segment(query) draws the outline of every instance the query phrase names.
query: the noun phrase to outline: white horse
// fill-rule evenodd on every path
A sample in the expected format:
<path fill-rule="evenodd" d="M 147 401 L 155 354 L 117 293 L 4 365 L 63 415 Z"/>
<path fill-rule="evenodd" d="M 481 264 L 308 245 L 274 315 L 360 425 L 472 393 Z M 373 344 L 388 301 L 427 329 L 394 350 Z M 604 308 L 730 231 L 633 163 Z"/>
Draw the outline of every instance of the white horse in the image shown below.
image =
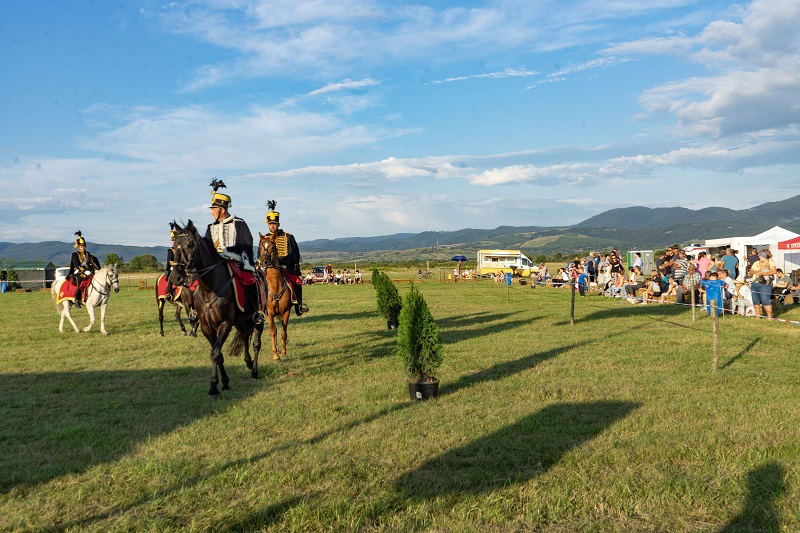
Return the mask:
<path fill-rule="evenodd" d="M 87 287 L 84 299 L 84 304 L 89 314 L 90 324 L 81 330 L 88 333 L 95 323 L 95 307 L 100 307 L 101 314 L 100 327 L 102 333 L 108 335 L 105 325 L 105 317 L 110 291 L 119 292 L 117 265 L 110 265 L 96 271 L 89 286 Z M 52 285 L 51 294 L 57 309 L 60 313 L 59 331 L 63 333 L 65 317 L 69 321 L 76 333 L 80 331 L 71 315 L 71 308 L 74 304 L 74 299 L 71 295 L 60 302 L 58 300 L 61 287 L 66 280 L 62 279 Z"/>

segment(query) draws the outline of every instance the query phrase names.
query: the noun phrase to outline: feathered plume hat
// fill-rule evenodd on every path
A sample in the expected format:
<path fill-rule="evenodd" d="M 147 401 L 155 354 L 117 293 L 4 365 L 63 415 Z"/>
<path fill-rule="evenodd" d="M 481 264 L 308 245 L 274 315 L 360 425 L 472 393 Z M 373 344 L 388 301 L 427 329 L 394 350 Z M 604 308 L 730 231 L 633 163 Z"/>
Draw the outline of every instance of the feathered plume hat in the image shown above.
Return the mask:
<path fill-rule="evenodd" d="M 279 219 L 280 213 L 275 210 L 277 204 L 275 200 L 271 200 L 267 202 L 267 206 L 269 210 L 266 215 L 266 219 L 265 220 L 267 224 L 272 223 L 276 223 L 280 225 Z"/>
<path fill-rule="evenodd" d="M 82 232 L 79 230 L 74 233 L 77 237 L 75 241 L 74 248 L 78 248 L 81 245 L 86 245 L 86 242 L 82 235 Z"/>
<path fill-rule="evenodd" d="M 170 227 L 170 236 L 172 240 L 174 240 L 176 235 L 177 224 L 175 222 L 171 222 L 169 223 Z"/>
<path fill-rule="evenodd" d="M 218 192 L 218 189 L 227 188 L 223 181 L 215 178 L 211 181 L 210 185 L 212 188 L 212 203 L 210 207 L 219 207 L 227 209 L 231 204 L 231 200 L 230 196 Z"/>

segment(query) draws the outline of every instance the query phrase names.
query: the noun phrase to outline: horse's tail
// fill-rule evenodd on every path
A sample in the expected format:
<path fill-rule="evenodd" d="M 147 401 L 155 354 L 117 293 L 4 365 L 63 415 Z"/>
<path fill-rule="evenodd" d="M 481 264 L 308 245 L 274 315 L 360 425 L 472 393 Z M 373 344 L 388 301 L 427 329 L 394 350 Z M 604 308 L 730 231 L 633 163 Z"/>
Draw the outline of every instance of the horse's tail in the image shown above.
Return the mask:
<path fill-rule="evenodd" d="M 238 357 L 242 355 L 247 342 L 249 342 L 250 334 L 249 331 L 245 338 L 240 331 L 236 329 L 233 339 L 232 339 L 229 351 L 229 355 Z"/>

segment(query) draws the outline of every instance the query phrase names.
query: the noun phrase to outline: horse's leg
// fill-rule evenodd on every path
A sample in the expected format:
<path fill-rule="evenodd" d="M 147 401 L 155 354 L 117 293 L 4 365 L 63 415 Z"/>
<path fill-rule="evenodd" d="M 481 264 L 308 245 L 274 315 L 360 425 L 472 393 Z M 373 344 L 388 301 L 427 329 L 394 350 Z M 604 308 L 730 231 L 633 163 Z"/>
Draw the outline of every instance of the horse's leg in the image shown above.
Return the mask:
<path fill-rule="evenodd" d="M 212 373 L 210 383 L 209 396 L 219 396 L 220 393 L 217 387 L 220 380 L 222 381 L 222 390 L 229 390 L 229 379 L 224 367 L 224 358 L 222 352 L 222 348 L 229 333 L 232 325 L 227 321 L 220 324 L 215 333 L 215 341 L 213 344 L 210 356 L 212 363 Z"/>
<path fill-rule="evenodd" d="M 175 306 L 176 310 L 175 313 L 175 317 L 180 326 L 182 333 L 183 336 L 187 336 L 187 332 L 182 321 L 180 317 L 181 313 L 182 306 L 176 304 Z M 188 311 L 187 314 L 188 316 Z"/>
<path fill-rule="evenodd" d="M 286 358 L 287 352 L 287 332 L 288 324 L 291 312 L 291 306 L 284 312 L 282 318 L 282 344 L 283 342 L 282 356 Z"/>
<path fill-rule="evenodd" d="M 163 319 L 163 314 L 165 302 L 164 300 L 157 297 L 158 314 L 159 318 L 160 330 L 160 336 L 164 338 Z"/>
<path fill-rule="evenodd" d="M 63 304 L 62 317 L 61 321 L 63 326 L 64 315 L 68 319 L 73 328 L 76 333 L 80 332 L 78 327 L 71 315 L 71 307 L 73 304 L 69 301 L 65 301 Z"/>
<path fill-rule="evenodd" d="M 273 360 L 277 361 L 280 360 L 280 355 L 278 354 L 277 337 L 277 328 L 275 324 L 275 314 L 271 309 L 268 315 L 269 319 L 270 333 L 272 344 L 272 348 Z"/>
<path fill-rule="evenodd" d="M 107 299 L 100 305 L 100 325 L 101 333 L 105 335 L 110 335 L 106 329 L 105 324 L 105 319 L 107 307 Z"/>
<path fill-rule="evenodd" d="M 89 315 L 90 321 L 89 325 L 88 325 L 81 331 L 86 332 L 90 332 L 96 321 L 94 305 L 92 303 L 88 302 L 88 298 L 84 300 L 84 305 L 86 308 Z"/>
<path fill-rule="evenodd" d="M 253 357 L 251 373 L 251 379 L 258 379 L 259 375 L 258 370 L 258 359 L 261 347 L 261 338 L 263 331 L 263 324 L 256 324 L 254 328 L 252 345 L 253 349 Z"/>

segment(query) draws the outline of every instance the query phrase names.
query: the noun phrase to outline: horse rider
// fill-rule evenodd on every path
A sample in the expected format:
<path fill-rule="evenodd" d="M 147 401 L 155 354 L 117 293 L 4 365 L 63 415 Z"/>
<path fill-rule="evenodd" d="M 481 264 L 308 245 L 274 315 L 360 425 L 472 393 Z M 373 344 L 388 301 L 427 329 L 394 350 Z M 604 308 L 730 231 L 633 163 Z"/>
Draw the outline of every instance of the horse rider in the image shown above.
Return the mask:
<path fill-rule="evenodd" d="M 223 258 L 236 262 L 242 269 L 255 274 L 255 269 L 252 263 L 253 251 L 253 242 L 252 235 L 247 224 L 244 220 L 229 213 L 228 209 L 231 204 L 231 196 L 218 192 L 218 188 L 227 188 L 221 180 L 213 179 L 211 185 L 213 189 L 212 194 L 211 214 L 215 221 L 208 225 L 205 238 L 210 241 Z M 257 310 L 254 315 L 254 321 L 258 324 L 264 324 L 265 316 L 261 310 L 266 306 L 261 300 L 260 292 L 256 286 Z"/>
<path fill-rule="evenodd" d="M 280 224 L 279 218 L 281 214 L 275 210 L 276 202 L 273 200 L 268 202 L 269 211 L 266 215 L 266 220 L 269 230 L 269 236 L 274 239 L 278 252 L 280 266 L 301 280 L 300 262 L 301 258 L 299 248 L 294 236 L 279 228 Z M 293 294 L 294 297 L 292 302 L 295 306 L 297 317 L 309 311 L 309 308 L 302 303 L 302 281 L 299 282 L 293 282 L 294 289 Z"/>
<path fill-rule="evenodd" d="M 173 248 L 175 239 L 175 222 L 170 222 L 170 236 L 172 244 L 168 249 L 167 254 L 166 267 L 164 276 L 167 281 L 165 298 L 168 302 L 173 300 L 173 292 L 174 288 L 170 279 L 170 275 L 174 262 L 174 252 Z"/>
<path fill-rule="evenodd" d="M 74 233 L 77 237 L 74 246 L 77 250 L 71 256 L 69 277 L 75 285 L 74 301 L 76 308 L 81 308 L 81 284 L 91 277 L 95 272 L 100 269 L 100 264 L 98 259 L 86 250 L 86 242 L 80 230 Z"/>

